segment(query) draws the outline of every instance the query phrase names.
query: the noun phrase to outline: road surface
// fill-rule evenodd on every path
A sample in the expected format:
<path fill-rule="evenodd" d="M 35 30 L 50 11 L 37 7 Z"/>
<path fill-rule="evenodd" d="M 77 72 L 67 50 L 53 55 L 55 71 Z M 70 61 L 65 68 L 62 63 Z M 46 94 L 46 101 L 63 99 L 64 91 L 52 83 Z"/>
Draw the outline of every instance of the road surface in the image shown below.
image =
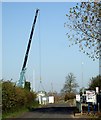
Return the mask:
<path fill-rule="evenodd" d="M 33 109 L 28 112 L 23 114 L 24 115 L 22 115 L 17 118 L 73 118 L 74 114 L 73 116 L 73 111 L 75 107 L 73 107 L 69 106 L 66 102 L 65 104 L 50 104 L 45 106 L 41 108 L 37 108 Z"/>

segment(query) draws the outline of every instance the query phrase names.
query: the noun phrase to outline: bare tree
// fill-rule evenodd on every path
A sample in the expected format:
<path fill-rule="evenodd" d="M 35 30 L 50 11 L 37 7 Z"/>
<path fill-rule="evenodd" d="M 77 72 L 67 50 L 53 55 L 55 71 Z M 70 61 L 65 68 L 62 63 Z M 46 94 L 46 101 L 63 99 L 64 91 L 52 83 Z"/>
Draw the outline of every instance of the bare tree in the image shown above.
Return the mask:
<path fill-rule="evenodd" d="M 76 88 L 79 87 L 77 83 L 76 82 L 76 78 L 73 73 L 69 73 L 67 77 L 66 75 L 66 79 L 63 89 L 60 91 L 63 93 L 75 93 L 76 92 Z"/>

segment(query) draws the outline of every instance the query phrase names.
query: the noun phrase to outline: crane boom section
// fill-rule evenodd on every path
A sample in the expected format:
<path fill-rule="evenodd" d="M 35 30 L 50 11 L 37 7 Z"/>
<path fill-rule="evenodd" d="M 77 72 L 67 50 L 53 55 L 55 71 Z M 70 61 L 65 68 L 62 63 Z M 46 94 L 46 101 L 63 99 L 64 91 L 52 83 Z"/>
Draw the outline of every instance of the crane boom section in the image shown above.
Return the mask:
<path fill-rule="evenodd" d="M 26 80 L 25 77 L 26 66 L 28 58 L 28 56 L 31 44 L 33 34 L 34 30 L 37 17 L 39 9 L 37 9 L 36 12 L 34 20 L 31 31 L 29 40 L 26 52 L 25 56 L 24 61 L 21 72 L 20 73 L 20 77 L 17 83 L 17 86 L 22 87 L 24 87 L 25 81 Z"/>
<path fill-rule="evenodd" d="M 24 70 L 25 69 L 28 57 L 28 55 L 30 48 L 31 43 L 34 30 L 37 17 L 39 9 L 37 9 L 36 12 L 34 21 L 32 27 L 30 36 L 28 44 L 27 49 L 25 56 L 23 65 L 22 70 Z"/>

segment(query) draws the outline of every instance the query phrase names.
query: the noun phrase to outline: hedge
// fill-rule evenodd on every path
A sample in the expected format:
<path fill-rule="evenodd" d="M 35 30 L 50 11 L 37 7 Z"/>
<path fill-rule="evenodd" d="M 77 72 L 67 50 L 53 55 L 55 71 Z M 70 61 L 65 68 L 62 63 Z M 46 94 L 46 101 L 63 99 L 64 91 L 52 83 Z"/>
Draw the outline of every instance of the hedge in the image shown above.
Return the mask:
<path fill-rule="evenodd" d="M 27 108 L 31 107 L 34 102 L 35 102 L 36 94 L 33 92 L 31 92 L 23 88 L 20 88 L 16 86 L 11 82 L 9 81 L 4 81 L 6 82 L 2 82 L 2 112 L 5 113 L 13 112 L 21 109 L 22 108 Z"/>

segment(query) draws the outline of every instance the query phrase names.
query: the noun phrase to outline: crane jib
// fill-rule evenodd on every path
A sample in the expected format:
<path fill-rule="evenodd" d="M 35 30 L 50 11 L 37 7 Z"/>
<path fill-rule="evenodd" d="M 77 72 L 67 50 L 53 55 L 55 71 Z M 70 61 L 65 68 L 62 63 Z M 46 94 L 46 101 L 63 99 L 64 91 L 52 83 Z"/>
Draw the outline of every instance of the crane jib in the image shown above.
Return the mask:
<path fill-rule="evenodd" d="M 38 12 L 39 10 L 37 8 L 35 18 L 33 24 L 31 32 L 30 37 L 28 44 L 27 49 L 25 56 L 23 65 L 22 70 L 25 69 L 28 57 L 28 55 L 30 48 L 31 43 L 34 30 L 37 17 Z"/>
<path fill-rule="evenodd" d="M 31 43 L 34 30 L 37 17 L 39 9 L 37 9 L 36 12 L 34 20 L 31 31 L 29 40 L 26 52 L 25 56 L 24 61 L 21 72 L 20 73 L 20 78 L 17 83 L 17 86 L 22 87 L 24 87 L 25 81 L 25 76 L 26 66 L 28 58 L 28 56 L 30 48 Z"/>
<path fill-rule="evenodd" d="M 37 10 L 36 13 L 34 21 L 31 32 L 30 37 L 31 40 L 32 38 L 33 34 L 36 21 L 38 12 L 40 10 Z"/>

